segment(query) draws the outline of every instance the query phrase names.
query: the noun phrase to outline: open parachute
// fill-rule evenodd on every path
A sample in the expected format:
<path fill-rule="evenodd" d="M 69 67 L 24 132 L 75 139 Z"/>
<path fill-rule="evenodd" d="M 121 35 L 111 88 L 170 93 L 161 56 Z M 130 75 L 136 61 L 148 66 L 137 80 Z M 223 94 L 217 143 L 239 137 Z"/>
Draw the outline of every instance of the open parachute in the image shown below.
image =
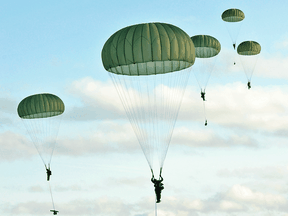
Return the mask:
<path fill-rule="evenodd" d="M 190 73 L 190 69 L 195 60 L 195 51 L 193 43 L 189 36 L 185 32 L 179 28 L 170 24 L 160 23 L 146 23 L 126 27 L 113 34 L 106 42 L 102 50 L 102 59 L 103 65 L 113 81 L 131 124 L 147 160 L 153 175 L 156 171 L 161 175 L 164 162 L 182 99 Z"/>
<path fill-rule="evenodd" d="M 207 35 L 198 35 L 191 37 L 191 39 L 193 41 L 195 48 L 196 62 L 193 67 L 193 71 L 199 86 L 201 90 L 201 96 L 203 100 L 204 111 L 205 117 L 205 125 L 207 125 L 207 121 L 205 111 L 205 92 L 209 79 L 214 68 L 217 56 L 219 53 L 221 49 L 221 45 L 219 41 L 215 38 L 211 36 Z"/>
<path fill-rule="evenodd" d="M 249 90 L 251 87 L 250 85 L 252 77 L 258 58 L 259 55 L 261 51 L 261 47 L 259 43 L 255 41 L 245 41 L 241 43 L 240 43 L 238 47 L 237 48 L 237 53 L 239 54 L 241 62 L 245 72 L 247 78 L 248 84 L 247 82 L 248 88 Z"/>
<path fill-rule="evenodd" d="M 221 16 L 222 20 L 225 21 L 226 26 L 233 44 L 233 48 L 236 49 L 236 42 L 241 26 L 242 22 L 240 21 L 244 20 L 245 16 L 243 12 L 239 9 L 232 8 L 224 11 Z"/>
<path fill-rule="evenodd" d="M 55 143 L 57 136 L 61 119 L 61 115 L 65 109 L 63 101 L 57 96 L 52 94 L 45 93 L 43 94 L 37 94 L 29 96 L 23 99 L 19 104 L 17 110 L 19 116 L 22 120 L 32 140 L 34 145 L 38 152 L 46 168 L 50 167 L 53 151 L 55 147 Z"/>

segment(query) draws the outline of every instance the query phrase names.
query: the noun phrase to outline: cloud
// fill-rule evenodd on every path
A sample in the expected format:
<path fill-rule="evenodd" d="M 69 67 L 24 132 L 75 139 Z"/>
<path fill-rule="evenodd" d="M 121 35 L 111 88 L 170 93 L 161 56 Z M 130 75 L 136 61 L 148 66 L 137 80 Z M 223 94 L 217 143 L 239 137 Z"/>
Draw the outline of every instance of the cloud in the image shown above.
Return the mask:
<path fill-rule="evenodd" d="M 268 210 L 277 210 L 284 213 L 287 207 L 287 199 L 283 196 L 275 194 L 259 192 L 242 185 L 235 185 L 223 192 L 217 193 L 205 199 L 192 199 L 188 197 L 178 196 L 163 196 L 161 203 L 158 207 L 158 215 L 180 216 L 198 216 L 203 214 L 208 215 L 215 215 L 215 213 L 237 213 L 241 212 L 241 215 L 256 215 L 265 213 Z M 155 199 L 154 195 L 147 197 L 143 197 L 138 201 L 124 201 L 120 198 L 115 198 L 104 196 L 96 198 L 77 199 L 67 202 L 57 202 L 57 210 L 59 210 L 62 215 L 92 215 L 119 216 L 126 215 L 151 216 L 155 215 L 154 209 L 150 207 L 154 205 Z M 43 215 L 48 213 L 52 203 L 27 201 L 28 202 L 16 203 L 3 203 L 0 210 L 7 215 L 24 214 L 32 214 Z"/>
<path fill-rule="evenodd" d="M 11 99 L 9 95 L 6 96 L 8 97 L 4 97 L 0 98 L 0 113 L 1 117 L 0 122 L 0 127 L 10 126 L 14 126 L 12 125 L 15 124 L 15 119 L 18 118 L 19 118 L 17 114 L 17 103 L 15 100 Z"/>
<path fill-rule="evenodd" d="M 79 185 L 73 184 L 75 185 L 69 185 L 61 186 L 59 185 L 54 187 L 53 190 L 55 190 L 55 192 L 60 192 L 75 191 L 73 192 L 78 191 L 83 191 L 88 189 L 84 189 Z"/>
<path fill-rule="evenodd" d="M 117 119 L 126 117 L 124 110 L 118 95 L 114 86 L 111 81 L 105 82 L 98 81 L 88 77 L 83 78 L 83 79 L 75 81 L 71 84 L 69 92 L 75 96 L 81 99 L 83 106 L 79 107 L 74 107 L 66 112 L 66 119 L 69 118 L 75 120 L 79 120 L 83 121 L 86 120 L 90 120 L 110 118 Z"/>
<path fill-rule="evenodd" d="M 39 185 L 35 185 L 37 186 L 32 186 L 28 188 L 28 191 L 31 192 L 43 192 L 46 190 L 42 189 L 44 188 Z"/>
<path fill-rule="evenodd" d="M 75 200 L 70 202 L 64 203 L 58 203 L 57 205 L 59 212 L 59 214 L 64 215 L 92 215 L 90 214 L 96 215 L 119 216 L 128 215 L 126 216 L 132 215 L 130 211 L 134 209 L 130 204 L 126 204 L 120 200 L 104 197 L 102 197 L 96 200 Z M 47 215 L 51 207 L 51 202 L 30 202 L 20 203 L 16 204 L 6 203 L 3 206 L 0 211 L 0 213 L 2 209 L 2 214 L 9 215 L 18 215 L 22 214 L 39 215 Z"/>
<path fill-rule="evenodd" d="M 219 170 L 217 174 L 219 176 L 227 178 L 228 177 L 245 178 L 262 179 L 260 180 L 266 179 L 277 180 L 282 179 L 286 179 L 288 176 L 288 171 L 287 167 L 281 166 L 275 167 L 269 166 L 271 167 L 259 167 L 261 168 L 254 167 L 256 168 L 251 167 L 247 167 L 239 169 L 230 170 L 224 169 L 226 170 Z"/>
<path fill-rule="evenodd" d="M 243 84 L 239 82 L 229 84 L 212 86 L 207 91 L 206 111 L 208 118 L 208 124 L 211 122 L 228 127 L 237 127 L 249 129 L 254 129 L 275 132 L 288 127 L 288 101 L 283 100 L 288 94 L 288 89 L 284 87 L 269 86 L 267 87 L 254 86 L 249 92 Z M 96 81 L 90 78 L 85 78 L 74 83 L 74 92 L 81 96 L 83 103 L 83 107 L 75 108 L 80 116 L 78 119 L 87 120 L 108 118 L 109 119 L 126 118 L 122 105 L 112 83 L 103 83 L 100 81 Z M 179 114 L 178 120 L 200 121 L 204 122 L 203 110 L 203 106 L 199 95 L 199 91 L 189 85 L 185 93 Z M 82 117 L 80 113 L 85 113 Z"/>
<path fill-rule="evenodd" d="M 6 131 L 6 132 L 0 134 L 0 156 L 1 154 L 0 160 L 5 161 L 12 161 L 20 159 L 26 159 L 31 157 L 37 154 L 37 152 L 31 142 L 31 141 L 27 140 L 26 137 L 23 136 L 10 131 Z"/>
<path fill-rule="evenodd" d="M 246 135 L 241 135 L 234 134 L 228 135 L 226 134 L 225 138 L 222 137 L 216 134 L 213 130 L 209 130 L 189 129 L 185 127 L 178 127 L 174 129 L 174 131 L 172 141 L 174 143 L 191 147 L 218 147 L 239 146 L 256 147 L 258 146 L 258 142 L 254 139 Z"/>
<path fill-rule="evenodd" d="M 284 86 L 268 86 L 264 87 L 258 86 L 254 86 L 248 91 L 245 84 L 238 82 L 223 85 L 215 85 L 208 88 L 206 94 L 206 111 L 208 122 L 208 128 L 210 124 L 216 124 L 221 127 L 239 129 L 249 131 L 260 131 L 267 134 L 267 132 L 279 136 L 286 136 L 288 129 L 288 101 L 282 99 L 288 95 L 288 88 Z M 68 112 L 68 118 L 81 121 L 110 119 L 117 120 L 127 120 L 123 107 L 112 83 L 98 81 L 91 78 L 84 78 L 78 81 L 75 81 L 71 87 L 71 92 L 82 100 L 82 107 L 75 107 Z M 192 86 L 188 86 L 184 95 L 178 118 L 178 122 L 187 122 L 204 124 L 203 104 L 199 95 L 199 90 Z M 236 143 L 240 141 L 246 145 L 252 146 L 255 140 L 243 135 L 239 135 L 232 134 L 229 138 L 218 142 L 223 145 L 228 142 Z M 214 136 L 211 133 L 206 137 L 205 140 Z M 172 91 L 167 86 L 166 92 Z M 144 102 L 142 106 L 146 106 Z"/>
<path fill-rule="evenodd" d="M 284 37 L 278 41 L 275 42 L 274 45 L 275 48 L 280 50 L 287 49 L 288 49 L 288 36 Z"/>
<path fill-rule="evenodd" d="M 0 110 L 1 112 L 5 112 L 11 114 L 16 114 L 17 110 L 17 102 L 14 100 L 10 98 L 6 97 L 7 98 L 0 98 Z"/>
<path fill-rule="evenodd" d="M 213 123 L 226 127 L 233 128 L 239 128 L 248 130 L 272 132 L 283 131 L 283 128 L 287 128 L 288 124 L 288 101 L 282 99 L 287 97 L 288 93 L 288 89 L 285 87 L 280 87 L 272 86 L 266 87 L 254 86 L 249 92 L 242 83 L 237 82 L 229 84 L 212 86 L 207 93 L 206 111 L 208 120 L 208 124 Z M 182 106 L 180 110 L 178 120 L 203 121 L 203 108 L 200 99 L 199 92 L 197 93 L 194 88 L 188 88 L 184 97 Z"/>
<path fill-rule="evenodd" d="M 239 75 L 243 76 L 243 80 L 245 79 L 245 75 L 244 68 L 251 64 L 255 65 L 252 76 L 252 89 L 253 87 L 253 80 L 258 77 L 270 79 L 288 79 L 288 73 L 287 75 L 288 66 L 287 59 L 288 61 L 288 56 L 280 53 L 266 53 L 262 51 L 259 55 L 252 57 L 250 61 L 248 57 L 245 59 L 240 57 L 237 53 L 230 49 L 222 48 L 220 53 L 215 64 L 214 71 L 213 69 L 211 80 L 214 77 L 219 79 L 224 78 L 231 76 Z M 283 49 L 288 49 L 288 40 L 284 38 L 284 40 L 278 43 L 277 47 Z M 237 63 L 234 66 L 234 60 Z"/>
<path fill-rule="evenodd" d="M 239 201 L 243 203 L 260 207 L 264 207 L 264 206 L 277 209 L 278 208 L 287 205 L 287 200 L 284 196 L 266 193 L 257 192 L 253 191 L 249 188 L 241 185 L 234 185 L 225 195 L 226 197 L 236 201 Z"/>
<path fill-rule="evenodd" d="M 31 201 L 32 202 L 18 203 L 14 204 L 10 203 L 3 203 L 1 208 L 0 213 L 2 210 L 2 214 L 9 215 L 19 215 L 23 214 L 25 215 L 27 214 L 32 215 L 36 214 L 37 215 L 47 215 L 47 214 L 51 208 L 51 203 L 49 202 L 44 203 Z"/>
<path fill-rule="evenodd" d="M 284 56 L 279 54 L 275 54 L 274 56 L 269 56 L 265 58 L 266 57 L 259 56 L 255 69 L 254 75 L 259 77 L 275 79 L 288 79 L 288 73 L 287 75 L 288 65 L 288 56 Z"/>
<path fill-rule="evenodd" d="M 129 123 L 124 124 L 120 124 L 116 122 L 109 121 L 105 121 L 98 125 L 96 130 L 91 133 L 83 133 L 83 135 L 79 135 L 62 138 L 59 138 L 57 142 L 60 145 L 57 145 L 54 153 L 61 155 L 70 155 L 79 156 L 87 154 L 93 154 L 117 152 L 127 152 L 140 151 L 140 147 L 132 129 Z"/>

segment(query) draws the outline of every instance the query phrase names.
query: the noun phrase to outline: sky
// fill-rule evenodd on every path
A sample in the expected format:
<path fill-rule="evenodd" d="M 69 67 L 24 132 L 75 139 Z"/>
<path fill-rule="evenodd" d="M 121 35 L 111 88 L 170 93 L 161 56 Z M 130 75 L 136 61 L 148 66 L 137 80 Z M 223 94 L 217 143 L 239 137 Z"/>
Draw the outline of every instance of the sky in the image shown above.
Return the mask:
<path fill-rule="evenodd" d="M 155 195 L 148 164 L 126 115 L 113 84 L 102 64 L 101 51 L 106 40 L 115 32 L 127 26 L 150 22 L 163 22 L 178 26 L 190 36 L 206 34 L 217 38 L 222 45 L 206 90 L 206 111 L 208 126 L 204 126 L 203 104 L 200 97 L 200 90 L 194 75 L 193 65 L 163 169 L 164 187 L 162 201 L 157 207 L 157 216 L 288 216 L 288 161 L 287 157 L 288 117 L 288 86 L 288 25 L 285 19 L 288 1 L 209 0 L 187 1 L 158 0 L 136 1 L 129 0 L 119 1 L 66 0 L 58 1 L 11 1 L 2 2 L 0 8 L 0 171 L 0 214 L 10 216 L 51 215 L 52 203 L 44 166 L 17 112 L 17 106 L 22 99 L 32 94 L 51 93 L 60 97 L 66 104 L 51 165 L 52 174 L 50 183 L 56 208 L 60 215 L 141 216 L 155 216 Z M 231 39 L 221 16 L 225 9 L 240 8 L 245 14 L 237 39 L 237 44 L 247 40 L 257 41 L 262 47 L 253 73 L 250 91 L 246 87 L 247 81 L 240 58 L 233 50 Z M 236 65 L 232 65 L 235 57 Z"/>

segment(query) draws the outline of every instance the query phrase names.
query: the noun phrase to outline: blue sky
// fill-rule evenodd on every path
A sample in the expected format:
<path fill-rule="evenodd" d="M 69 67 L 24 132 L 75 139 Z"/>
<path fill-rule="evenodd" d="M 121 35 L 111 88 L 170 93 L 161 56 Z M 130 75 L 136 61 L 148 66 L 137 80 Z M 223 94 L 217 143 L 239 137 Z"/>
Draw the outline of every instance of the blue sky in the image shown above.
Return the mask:
<path fill-rule="evenodd" d="M 153 22 L 169 23 L 179 27 L 189 35 L 207 34 L 219 39 L 222 48 L 207 87 L 206 113 L 209 123 L 205 128 L 203 124 L 203 110 L 199 89 L 192 70 L 165 163 L 163 175 L 165 187 L 158 210 L 158 216 L 220 216 L 233 215 L 253 216 L 288 215 L 288 188 L 287 183 L 288 173 L 287 148 L 288 104 L 286 100 L 288 93 L 287 83 L 288 59 L 288 25 L 285 20 L 288 3 L 284 1 L 211 0 L 189 1 L 79 1 L 7 1 L 0 4 L 0 69 L 2 77 L 0 83 L 0 156 L 1 184 L 0 213 L 7 215 L 48 215 L 52 205 L 44 167 L 16 111 L 18 103 L 27 96 L 44 92 L 56 94 L 64 101 L 66 108 L 61 124 L 56 148 L 53 157 L 51 183 L 55 204 L 61 215 L 113 215 L 154 216 L 154 192 L 148 165 L 112 84 L 102 64 L 101 51 L 106 40 L 115 32 L 124 27 L 140 23 Z M 248 91 L 246 85 L 247 81 L 241 63 L 236 55 L 237 65 L 233 66 L 233 52 L 232 43 L 224 23 L 221 19 L 222 12 L 230 8 L 239 8 L 246 14 L 238 36 L 237 43 L 247 40 L 256 40 L 262 47 L 252 79 L 252 88 Z"/>

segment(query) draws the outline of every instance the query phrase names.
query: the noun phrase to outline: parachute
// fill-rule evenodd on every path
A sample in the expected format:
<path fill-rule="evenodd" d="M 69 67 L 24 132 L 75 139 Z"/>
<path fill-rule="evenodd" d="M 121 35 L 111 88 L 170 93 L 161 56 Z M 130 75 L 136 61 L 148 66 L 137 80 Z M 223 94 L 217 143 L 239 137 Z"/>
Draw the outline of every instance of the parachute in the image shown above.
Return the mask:
<path fill-rule="evenodd" d="M 19 104 L 17 110 L 19 117 L 22 119 L 27 131 L 31 138 L 35 147 L 37 150 L 46 168 L 50 167 L 53 152 L 55 147 L 55 143 L 58 132 L 61 119 L 61 115 L 64 111 L 65 107 L 63 101 L 55 95 L 46 93 L 44 94 L 37 94 L 29 96 L 23 99 Z"/>
<path fill-rule="evenodd" d="M 241 10 L 237 9 L 227 9 L 229 10 L 225 10 L 222 14 L 222 20 L 225 21 L 227 29 L 231 38 L 233 44 L 233 48 L 236 49 L 236 42 L 241 26 L 242 22 L 241 22 L 245 17 L 244 13 Z"/>
<path fill-rule="evenodd" d="M 248 89 L 250 84 L 254 70 L 255 67 L 258 59 L 258 55 L 261 51 L 261 47 L 259 43 L 254 41 L 243 41 L 237 48 L 237 53 L 239 54 L 241 62 L 245 72 L 248 82 Z"/>
<path fill-rule="evenodd" d="M 182 99 L 190 73 L 191 67 L 194 63 L 195 59 L 195 51 L 193 43 L 189 36 L 185 32 L 179 28 L 170 24 L 162 23 L 144 23 L 123 28 L 112 35 L 105 43 L 102 50 L 102 61 L 104 66 L 112 80 L 118 93 L 130 122 L 149 165 L 153 176 L 156 171 L 161 176 L 163 166 L 175 124 Z"/>
<path fill-rule="evenodd" d="M 193 42 L 195 47 L 196 63 L 193 67 L 194 67 L 193 71 L 199 86 L 201 90 L 201 96 L 203 100 L 204 111 L 205 117 L 205 126 L 207 125 L 207 121 L 205 111 L 205 92 L 209 79 L 214 68 L 217 56 L 221 49 L 221 45 L 219 41 L 215 38 L 211 36 L 207 35 L 197 35 L 190 38 Z"/>

